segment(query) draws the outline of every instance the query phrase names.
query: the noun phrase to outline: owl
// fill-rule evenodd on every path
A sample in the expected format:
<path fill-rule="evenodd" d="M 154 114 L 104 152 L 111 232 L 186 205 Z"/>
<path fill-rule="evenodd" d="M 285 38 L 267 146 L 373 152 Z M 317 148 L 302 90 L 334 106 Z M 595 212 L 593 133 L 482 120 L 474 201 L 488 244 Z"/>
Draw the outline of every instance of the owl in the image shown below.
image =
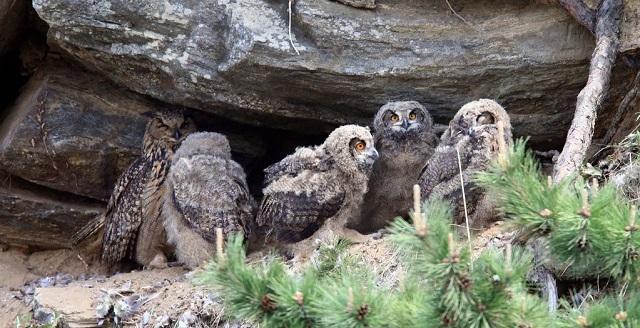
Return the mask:
<path fill-rule="evenodd" d="M 426 108 L 417 102 L 413 101 L 390 102 L 380 108 L 375 117 L 373 123 L 375 147 L 380 152 L 380 158 L 375 162 L 368 186 L 368 190 L 356 228 L 362 232 L 372 232 L 383 228 L 388 221 L 398 216 L 406 216 L 412 204 L 412 187 L 418 179 L 422 168 L 433 153 L 438 141 L 437 137 L 433 130 L 431 118 Z"/>
<path fill-rule="evenodd" d="M 119 178 L 108 203 L 104 218 L 104 227 L 100 260 L 107 265 L 112 266 L 124 260 L 134 260 L 145 266 L 160 267 L 166 264 L 166 259 L 163 248 L 165 237 L 161 215 L 164 187 L 164 183 L 174 151 L 179 143 L 189 134 L 195 131 L 195 126 L 191 119 L 185 118 L 181 112 L 163 111 L 154 114 L 146 127 L 143 142 L 142 155 L 129 166 Z"/>
<path fill-rule="evenodd" d="M 502 152 L 507 152 L 505 148 L 512 144 L 511 126 L 508 114 L 499 104 L 492 100 L 486 99 L 481 99 L 466 104 L 460 109 L 451 121 L 432 157 L 428 161 L 423 169 L 418 182 L 423 199 L 441 198 L 451 204 L 456 224 L 463 224 L 465 220 L 463 199 L 460 176 L 462 175 L 470 226 L 482 227 L 495 217 L 494 207 L 481 189 L 477 188 L 473 182 L 474 173 L 486 168 L 492 159 L 496 158 Z M 458 161 L 458 152 L 460 159 L 461 173 Z M 503 128 L 499 131 L 499 122 Z"/>
<path fill-rule="evenodd" d="M 195 268 L 213 257 L 215 250 L 215 228 L 222 228 L 225 236 L 235 233 L 248 234 L 254 212 L 255 202 L 249 191 L 244 170 L 239 164 L 232 160 L 229 143 L 224 135 L 210 132 L 194 133 L 185 139 L 174 155 L 167 179 L 163 213 L 164 225 L 169 243 L 174 246 L 177 259 L 190 268 Z"/>
<path fill-rule="evenodd" d="M 298 148 L 294 153 L 265 169 L 265 186 L 263 190 L 264 195 L 256 219 L 257 224 L 267 229 L 267 239 L 283 242 L 295 242 L 313 235 L 317 238 L 321 238 L 330 231 L 338 235 L 346 236 L 353 232 L 344 228 L 348 220 L 357 214 L 366 190 L 369 177 L 373 165 L 378 156 L 369 128 L 353 125 L 345 125 L 334 130 L 320 146 Z"/>

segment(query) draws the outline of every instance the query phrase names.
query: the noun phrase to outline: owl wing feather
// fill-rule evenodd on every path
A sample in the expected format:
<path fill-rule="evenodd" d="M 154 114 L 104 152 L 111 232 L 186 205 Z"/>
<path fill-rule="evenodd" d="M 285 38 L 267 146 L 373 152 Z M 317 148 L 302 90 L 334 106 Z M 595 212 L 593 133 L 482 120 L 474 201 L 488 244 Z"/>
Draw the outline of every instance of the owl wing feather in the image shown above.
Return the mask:
<path fill-rule="evenodd" d="M 265 174 L 264 185 L 268 185 L 280 178 L 284 176 L 295 176 L 301 172 L 306 170 L 319 171 L 326 171 L 335 165 L 332 159 L 327 157 L 317 148 L 298 148 L 295 153 L 287 156 L 280 161 L 271 165 L 264 170 Z"/>
<path fill-rule="evenodd" d="M 429 159 L 422 170 L 418 181 L 421 191 L 423 199 L 428 197 L 433 191 L 436 186 L 445 180 L 454 176 L 458 171 L 457 155 L 455 149 L 451 147 L 446 149 L 443 148 L 437 149 L 433 156 Z"/>
<path fill-rule="evenodd" d="M 189 226 L 205 239 L 211 242 L 215 242 L 215 228 L 222 228 L 225 235 L 236 232 L 247 233 L 253 212 L 254 202 L 250 194 L 243 170 L 236 162 L 211 157 L 200 157 L 193 160 L 177 161 L 172 168 L 173 195 L 176 206 Z"/>
<path fill-rule="evenodd" d="M 300 233 L 311 233 L 322 225 L 325 220 L 335 215 L 343 205 L 346 193 L 342 185 L 333 179 L 330 172 L 320 172 L 314 181 L 323 181 L 323 183 L 304 182 L 305 178 L 297 177 L 291 178 L 299 182 L 294 190 L 283 188 L 275 188 L 270 192 L 266 193 L 261 203 L 256 220 L 259 226 L 268 226 L 270 232 L 277 231 L 279 240 L 290 240 Z M 287 181 L 278 180 L 274 183 L 283 183 L 287 185 Z M 285 180 L 290 178 L 284 176 Z"/>
<path fill-rule="evenodd" d="M 104 217 L 104 230 L 101 257 L 102 262 L 112 265 L 119 262 L 130 254 L 135 244 L 136 233 L 142 221 L 141 204 L 140 196 L 144 189 L 150 164 L 142 158 L 139 158 L 130 165 L 120 177 L 108 204 Z"/>
<path fill-rule="evenodd" d="M 152 261 L 157 252 L 156 248 L 164 244 L 166 239 L 163 224 L 161 217 L 166 186 L 164 184 L 170 163 L 164 152 L 160 160 L 154 161 L 150 168 L 150 172 L 143 188 L 141 198 L 141 214 L 142 222 L 135 237 L 135 249 L 131 249 L 130 256 L 135 252 L 135 257 L 138 262 L 147 265 Z"/>

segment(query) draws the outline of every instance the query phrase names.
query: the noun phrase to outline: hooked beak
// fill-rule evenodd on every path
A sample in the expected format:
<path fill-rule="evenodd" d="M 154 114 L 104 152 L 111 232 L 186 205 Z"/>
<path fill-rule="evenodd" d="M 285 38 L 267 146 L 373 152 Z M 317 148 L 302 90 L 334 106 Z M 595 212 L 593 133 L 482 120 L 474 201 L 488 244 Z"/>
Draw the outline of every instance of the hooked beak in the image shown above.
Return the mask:
<path fill-rule="evenodd" d="M 373 161 L 377 160 L 379 158 L 379 154 L 377 150 L 376 149 L 372 147 L 367 151 L 367 155 L 370 160 Z"/>
<path fill-rule="evenodd" d="M 177 128 L 174 132 L 174 137 L 176 140 L 180 140 L 181 134 L 179 130 Z"/>
<path fill-rule="evenodd" d="M 402 120 L 402 125 L 400 125 L 404 128 L 403 129 L 407 130 L 409 125 L 407 120 L 405 119 Z"/>

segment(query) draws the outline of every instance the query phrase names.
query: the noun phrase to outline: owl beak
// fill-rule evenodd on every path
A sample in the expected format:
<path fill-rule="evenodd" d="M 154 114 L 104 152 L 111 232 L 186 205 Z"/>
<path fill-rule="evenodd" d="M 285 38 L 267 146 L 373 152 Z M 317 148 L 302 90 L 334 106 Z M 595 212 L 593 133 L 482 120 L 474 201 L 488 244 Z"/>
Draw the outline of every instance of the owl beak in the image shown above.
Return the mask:
<path fill-rule="evenodd" d="M 372 162 L 375 162 L 379 157 L 379 155 L 378 151 L 374 148 L 372 147 L 368 150 L 367 155 Z"/>
<path fill-rule="evenodd" d="M 176 140 L 180 140 L 181 134 L 179 130 L 177 128 L 174 133 L 174 136 Z"/>
<path fill-rule="evenodd" d="M 402 120 L 402 125 L 403 129 L 407 130 L 409 126 L 409 124 L 407 120 L 405 119 Z"/>

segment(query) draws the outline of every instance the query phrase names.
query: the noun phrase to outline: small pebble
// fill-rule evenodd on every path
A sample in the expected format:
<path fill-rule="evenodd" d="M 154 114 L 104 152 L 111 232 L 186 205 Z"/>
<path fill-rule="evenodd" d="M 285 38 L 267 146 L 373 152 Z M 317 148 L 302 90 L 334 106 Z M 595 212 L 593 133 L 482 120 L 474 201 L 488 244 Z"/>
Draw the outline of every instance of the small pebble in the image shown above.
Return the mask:
<path fill-rule="evenodd" d="M 37 286 L 41 288 L 51 287 L 55 285 L 56 280 L 55 277 L 45 277 L 37 281 Z"/>

